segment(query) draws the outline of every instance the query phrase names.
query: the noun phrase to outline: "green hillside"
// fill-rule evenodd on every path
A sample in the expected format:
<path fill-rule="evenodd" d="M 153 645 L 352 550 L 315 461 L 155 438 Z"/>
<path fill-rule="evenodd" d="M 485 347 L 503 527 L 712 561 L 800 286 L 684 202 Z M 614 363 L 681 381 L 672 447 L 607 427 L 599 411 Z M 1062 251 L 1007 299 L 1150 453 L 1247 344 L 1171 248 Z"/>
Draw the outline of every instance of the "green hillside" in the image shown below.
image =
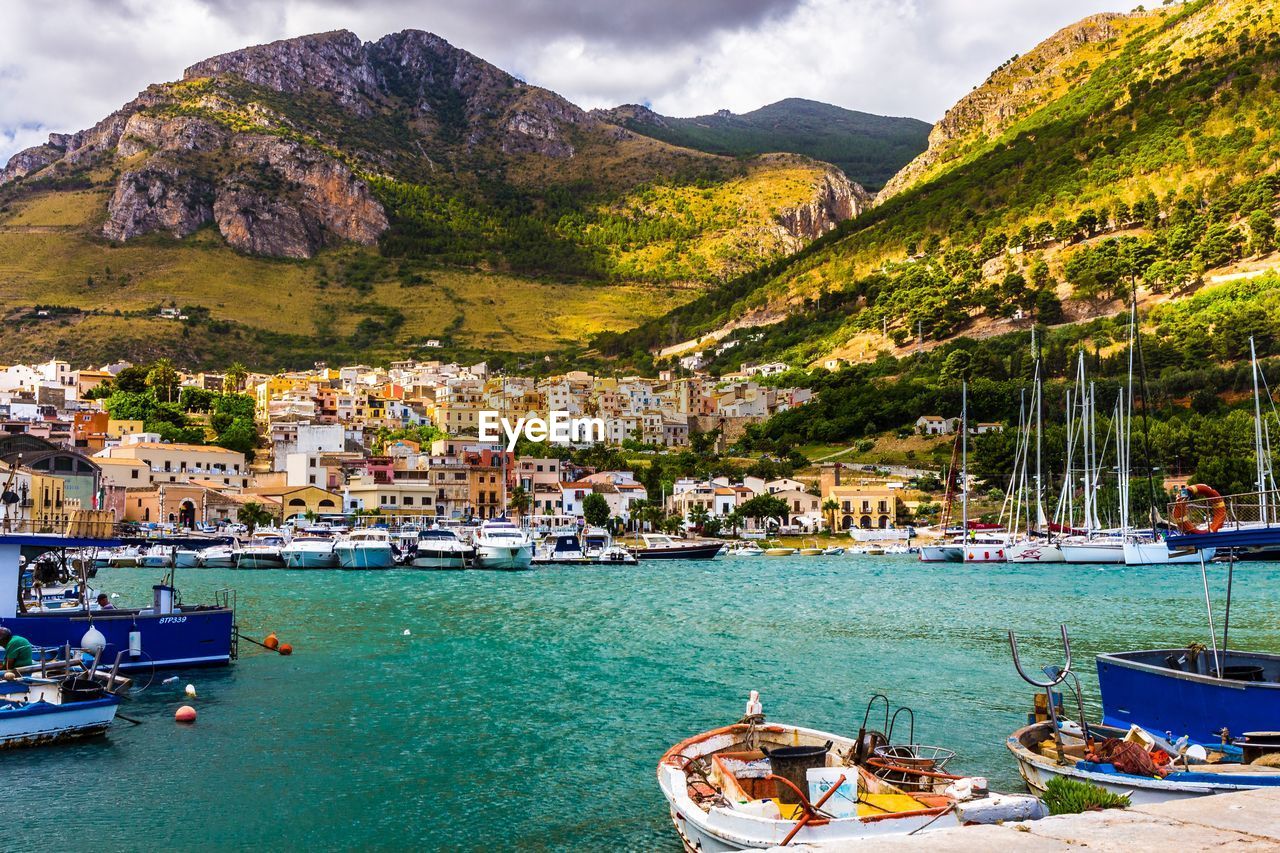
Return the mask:
<path fill-rule="evenodd" d="M 630 130 L 670 143 L 710 153 L 739 156 L 771 152 L 792 152 L 839 166 L 849 178 L 872 190 L 878 189 L 903 166 L 926 148 L 929 125 L 917 119 L 879 116 L 800 98 L 789 98 L 741 115 L 723 111 L 710 115 L 687 118 L 661 116 L 643 107 L 625 106 L 603 113 Z"/>
<path fill-rule="evenodd" d="M 953 108 L 934 131 L 935 145 L 891 182 L 885 202 L 792 258 L 742 278 L 626 335 L 600 337 L 601 348 L 614 354 L 667 345 L 728 326 L 767 323 L 769 332 L 712 362 L 713 369 L 729 370 L 745 359 L 782 358 L 800 366 L 835 359 L 858 361 L 909 354 L 919 333 L 927 346 L 960 335 L 988 336 L 1032 322 L 1077 321 L 1117 311 L 1134 291 L 1145 306 L 1192 291 L 1210 276 L 1242 264 L 1266 269 L 1275 244 L 1276 181 L 1272 172 L 1280 153 L 1280 33 L 1276 2 L 1200 1 L 1150 12 L 1096 17 L 1072 26 L 1005 66 Z"/>
<path fill-rule="evenodd" d="M 527 353 L 577 349 L 593 333 L 627 329 L 732 278 L 789 254 L 865 205 L 867 198 L 831 165 L 793 154 L 728 157 L 671 145 L 595 118 L 554 93 L 526 83 L 429 33 L 409 30 L 366 43 L 345 30 L 260 45 L 197 62 L 178 81 L 153 85 L 93 127 L 19 153 L 0 172 L 0 311 L 24 322 L 23 335 L 0 342 L 0 359 L 53 351 L 72 360 L 168 355 L 192 367 L 226 363 L 239 351 L 265 367 L 350 357 L 387 358 L 439 339 L 443 355 L 486 352 Z M 152 322 L 160 304 L 191 309 L 186 324 Z"/>

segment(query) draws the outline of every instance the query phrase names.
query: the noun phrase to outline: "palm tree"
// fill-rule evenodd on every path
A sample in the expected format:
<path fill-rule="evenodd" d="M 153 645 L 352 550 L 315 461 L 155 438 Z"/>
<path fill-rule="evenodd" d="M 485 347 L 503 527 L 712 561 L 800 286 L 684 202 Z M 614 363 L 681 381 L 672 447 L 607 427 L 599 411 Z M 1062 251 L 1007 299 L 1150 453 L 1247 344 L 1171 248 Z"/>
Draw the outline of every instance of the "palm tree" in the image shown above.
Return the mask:
<path fill-rule="evenodd" d="M 688 517 L 697 532 L 701 533 L 710 515 L 707 507 L 700 503 L 694 505 L 689 512 Z"/>
<path fill-rule="evenodd" d="M 245 526 L 251 536 L 257 527 L 269 525 L 274 522 L 274 515 L 262 504 L 255 502 L 249 502 L 242 505 L 237 512 L 237 520 Z"/>
<path fill-rule="evenodd" d="M 839 503 L 833 498 L 829 496 L 822 504 L 821 508 L 827 518 L 829 532 L 836 532 L 835 514 L 839 511 Z"/>
<path fill-rule="evenodd" d="M 229 366 L 224 374 L 224 390 L 231 392 L 239 392 L 248 376 L 247 368 L 241 363 L 236 361 Z"/>
<path fill-rule="evenodd" d="M 145 382 L 153 391 L 158 401 L 163 393 L 164 402 L 172 402 L 174 390 L 179 383 L 179 377 L 170 360 L 166 358 L 161 358 L 156 361 L 146 375 Z"/>
<path fill-rule="evenodd" d="M 725 521 L 729 526 L 732 534 L 736 536 L 740 527 L 742 527 L 745 519 L 741 512 L 736 508 L 725 517 Z"/>
<path fill-rule="evenodd" d="M 512 490 L 508 499 L 508 507 L 517 518 L 521 517 L 527 512 L 530 507 L 532 502 L 532 498 L 523 486 L 516 485 Z"/>

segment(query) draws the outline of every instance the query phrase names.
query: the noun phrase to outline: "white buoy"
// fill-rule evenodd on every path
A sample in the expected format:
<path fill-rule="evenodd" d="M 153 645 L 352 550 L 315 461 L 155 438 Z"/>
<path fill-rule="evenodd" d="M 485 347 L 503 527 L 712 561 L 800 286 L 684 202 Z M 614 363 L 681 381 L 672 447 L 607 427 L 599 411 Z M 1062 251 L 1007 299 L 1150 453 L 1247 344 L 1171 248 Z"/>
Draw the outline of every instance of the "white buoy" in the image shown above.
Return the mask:
<path fill-rule="evenodd" d="M 109 596 L 113 599 L 117 599 L 120 597 L 119 593 L 113 593 Z"/>
<path fill-rule="evenodd" d="M 411 635 L 411 631 L 409 629 L 405 629 L 402 633 L 403 636 L 409 636 Z"/>
<path fill-rule="evenodd" d="M 101 654 L 106 645 L 106 638 L 96 627 L 91 624 L 89 628 L 82 637 L 80 643 L 81 648 L 96 657 Z"/>
<path fill-rule="evenodd" d="M 759 695 L 758 691 L 752 690 L 750 692 L 748 701 L 746 705 L 745 712 L 745 716 L 754 716 L 762 714 L 762 705 L 759 699 Z"/>
<path fill-rule="evenodd" d="M 184 692 L 186 696 L 193 698 L 197 696 L 197 692 L 195 686 L 190 683 L 186 685 Z"/>

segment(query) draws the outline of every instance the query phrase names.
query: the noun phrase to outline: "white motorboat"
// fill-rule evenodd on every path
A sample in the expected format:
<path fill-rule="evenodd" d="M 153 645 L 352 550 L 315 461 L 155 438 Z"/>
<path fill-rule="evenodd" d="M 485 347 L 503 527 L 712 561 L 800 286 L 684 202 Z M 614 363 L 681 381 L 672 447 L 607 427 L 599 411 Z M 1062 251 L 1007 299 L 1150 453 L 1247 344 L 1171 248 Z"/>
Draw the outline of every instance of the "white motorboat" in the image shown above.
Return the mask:
<path fill-rule="evenodd" d="M 487 520 L 475 533 L 476 567 L 481 569 L 502 570 L 521 570 L 528 569 L 532 562 L 534 547 L 533 540 L 523 531 L 505 518 Z"/>
<path fill-rule="evenodd" d="M 962 544 L 945 542 L 931 545 L 922 545 L 919 550 L 919 557 L 922 562 L 963 562 L 964 554 Z"/>
<path fill-rule="evenodd" d="M 108 565 L 119 568 L 128 567 L 137 567 L 139 563 L 140 552 L 138 548 L 131 546 L 122 546 L 112 551 L 108 559 Z"/>
<path fill-rule="evenodd" d="M 414 550 L 408 556 L 408 564 L 417 568 L 446 570 L 470 568 L 474 564 L 476 553 L 475 548 L 463 540 L 456 531 L 446 528 L 430 528 L 419 533 Z"/>
<path fill-rule="evenodd" d="M 234 552 L 236 569 L 264 569 L 283 568 L 285 564 L 282 552 L 286 543 L 281 535 L 273 531 L 256 531 L 247 543 L 243 543 Z"/>
<path fill-rule="evenodd" d="M 137 566 L 145 568 L 168 568 L 174 565 L 174 555 L 177 549 L 164 546 L 154 546 L 140 553 L 137 558 Z"/>
<path fill-rule="evenodd" d="M 594 557 L 587 557 L 601 564 L 626 565 L 638 565 L 638 559 L 625 547 L 615 544 L 610 544 L 602 550 Z"/>
<path fill-rule="evenodd" d="M 326 536 L 302 534 L 294 537 L 281 551 L 285 567 L 293 569 L 329 569 L 338 567 L 338 559 L 334 551 L 334 540 Z"/>
<path fill-rule="evenodd" d="M 611 536 L 607 531 L 600 528 L 588 528 L 582 536 L 584 555 L 588 561 L 605 564 L 613 564 L 634 565 L 638 563 L 637 559 L 626 547 L 614 543 Z"/>
<path fill-rule="evenodd" d="M 344 569 L 385 569 L 393 567 L 395 563 L 395 553 L 389 532 L 384 528 L 363 528 L 354 530 L 336 542 L 333 547 L 339 566 Z"/>
<path fill-rule="evenodd" d="M 173 565 L 178 568 L 195 568 L 201 566 L 200 557 L 201 551 L 190 548 L 177 548 L 174 553 L 174 558 Z"/>
<path fill-rule="evenodd" d="M 757 557 L 765 555 L 765 551 L 754 542 L 744 542 L 730 547 L 724 552 L 726 556 L 733 557 Z"/>
<path fill-rule="evenodd" d="M 209 547 L 199 552 L 199 565 L 206 568 L 233 568 L 236 564 L 236 550 L 234 546 L 227 544 L 221 544 Z"/>
<path fill-rule="evenodd" d="M 858 741 L 822 731 L 764 721 L 754 701 L 756 712 L 737 724 L 707 731 L 676 744 L 664 754 L 657 768 L 658 784 L 668 804 L 673 825 L 687 851 L 731 851 L 778 848 L 793 842 L 803 849 L 932 831 L 943 828 L 1042 817 L 1047 811 L 1036 798 L 1023 795 L 974 796 L 972 791 L 986 784 L 939 772 L 917 773 L 904 767 L 881 764 L 896 774 L 894 784 L 872 771 L 873 765 L 861 756 Z"/>

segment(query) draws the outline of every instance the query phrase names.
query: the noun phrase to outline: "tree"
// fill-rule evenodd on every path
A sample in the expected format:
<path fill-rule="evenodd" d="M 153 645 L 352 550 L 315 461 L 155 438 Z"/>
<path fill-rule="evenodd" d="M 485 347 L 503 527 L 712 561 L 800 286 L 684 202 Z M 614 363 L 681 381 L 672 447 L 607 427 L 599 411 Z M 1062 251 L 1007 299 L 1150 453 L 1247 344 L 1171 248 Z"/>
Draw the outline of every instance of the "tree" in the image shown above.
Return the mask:
<path fill-rule="evenodd" d="M 120 371 L 116 376 L 113 383 L 115 390 L 132 393 L 142 393 L 146 391 L 148 386 L 147 380 L 148 368 L 140 366 L 130 366 Z"/>
<path fill-rule="evenodd" d="M 229 366 L 224 374 L 224 390 L 232 392 L 236 392 L 240 391 L 248 376 L 248 371 L 242 363 L 236 361 Z"/>
<path fill-rule="evenodd" d="M 245 418 L 235 418 L 219 435 L 215 443 L 219 446 L 245 454 L 246 459 L 250 460 L 254 458 L 258 437 L 256 426 L 253 421 Z"/>
<path fill-rule="evenodd" d="M 611 514 L 606 498 L 601 494 L 593 492 L 585 496 L 582 505 L 583 512 L 586 523 L 595 527 L 603 527 L 608 523 Z"/>
<path fill-rule="evenodd" d="M 821 508 L 827 521 L 828 529 L 832 531 L 836 530 L 835 517 L 840 508 L 839 502 L 830 496 L 822 503 Z"/>
<path fill-rule="evenodd" d="M 700 534 L 703 530 L 710 515 L 709 511 L 705 505 L 699 503 L 692 506 L 688 514 L 688 519 Z"/>
<path fill-rule="evenodd" d="M 767 518 L 779 518 L 784 520 L 788 517 L 790 509 L 786 501 L 774 495 L 758 495 L 742 503 L 738 509 L 742 516 L 755 520 L 759 522 Z"/>
<path fill-rule="evenodd" d="M 242 505 L 237 511 L 237 520 L 247 528 L 248 534 L 252 535 L 256 528 L 274 523 L 275 516 L 264 506 L 256 502 L 249 502 Z"/>
<path fill-rule="evenodd" d="M 508 508 L 512 513 L 518 517 L 523 516 L 529 509 L 532 503 L 532 496 L 521 486 L 516 486 L 511 492 L 508 497 Z"/>
<path fill-rule="evenodd" d="M 146 375 L 145 384 L 155 394 L 157 401 L 162 399 L 166 402 L 173 402 L 178 393 L 179 377 L 170 360 L 162 357 L 156 361 Z"/>

